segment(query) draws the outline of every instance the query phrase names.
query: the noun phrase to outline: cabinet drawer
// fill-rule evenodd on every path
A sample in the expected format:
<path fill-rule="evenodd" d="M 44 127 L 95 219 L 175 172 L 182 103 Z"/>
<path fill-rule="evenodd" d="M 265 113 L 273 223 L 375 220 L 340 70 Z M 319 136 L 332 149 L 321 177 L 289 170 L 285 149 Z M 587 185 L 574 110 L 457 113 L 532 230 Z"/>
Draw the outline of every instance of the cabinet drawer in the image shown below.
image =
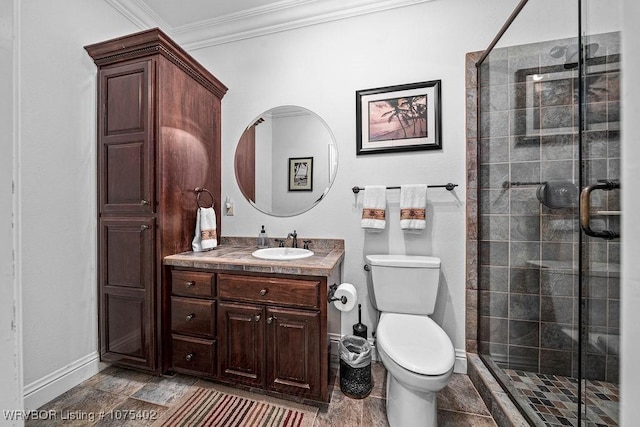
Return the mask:
<path fill-rule="evenodd" d="M 213 338 L 215 329 L 215 301 L 205 300 L 200 300 L 189 298 L 175 297 L 171 297 L 171 322 L 172 332 L 196 335 Z"/>
<path fill-rule="evenodd" d="M 220 274 L 218 278 L 218 293 L 221 298 L 233 299 L 245 301 L 270 303 L 315 308 L 319 308 L 319 295 L 320 281 L 246 276 L 236 275 Z"/>
<path fill-rule="evenodd" d="M 215 286 L 214 273 L 176 270 L 172 270 L 172 294 L 176 295 L 205 297 L 215 297 Z"/>
<path fill-rule="evenodd" d="M 214 366 L 216 366 L 214 358 L 215 352 L 215 341 L 176 335 L 172 335 L 172 359 L 173 369 L 177 372 L 210 376 L 214 376 Z"/>

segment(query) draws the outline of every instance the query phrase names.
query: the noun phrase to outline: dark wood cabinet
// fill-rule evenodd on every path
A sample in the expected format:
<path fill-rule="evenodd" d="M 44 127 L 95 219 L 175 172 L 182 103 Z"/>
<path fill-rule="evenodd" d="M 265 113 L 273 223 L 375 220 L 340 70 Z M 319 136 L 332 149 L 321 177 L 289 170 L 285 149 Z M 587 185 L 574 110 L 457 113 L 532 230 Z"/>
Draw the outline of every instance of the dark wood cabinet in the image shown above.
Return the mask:
<path fill-rule="evenodd" d="M 216 309 L 215 274 L 210 272 L 204 272 L 181 270 L 171 270 L 171 303 L 170 308 L 171 325 L 170 352 L 172 356 L 170 369 L 177 372 L 212 378 L 216 375 L 216 328 Z"/>
<path fill-rule="evenodd" d="M 214 209 L 220 213 L 220 133 L 221 99 L 228 89 L 160 30 L 154 29 L 84 47 L 97 65 L 98 221 L 98 283 L 100 347 L 101 360 L 139 368 L 159 373 L 175 365 L 171 351 L 173 339 L 170 314 L 171 296 L 170 281 L 162 264 L 162 257 L 191 249 L 196 213 L 196 187 L 207 188 L 214 196 Z M 213 354 L 213 342 L 201 343 L 194 335 L 193 340 Z M 220 219 L 218 215 L 218 234 L 220 230 Z"/>
<path fill-rule="evenodd" d="M 316 311 L 296 310 L 268 306 L 266 315 L 267 333 L 266 353 L 267 375 L 267 387 L 272 390 L 289 394 L 299 395 L 320 396 L 321 375 L 320 348 L 320 313 Z"/>
<path fill-rule="evenodd" d="M 260 388 L 265 388 L 265 359 L 264 355 L 265 341 L 265 310 L 263 306 L 254 304 L 227 302 L 220 301 L 218 305 L 219 377 L 224 380 L 235 382 Z"/>
<path fill-rule="evenodd" d="M 218 316 L 219 376 L 222 380 L 266 389 L 286 394 L 300 396 L 318 400 L 326 400 L 328 363 L 322 344 L 327 343 L 326 330 L 326 311 L 323 324 L 323 314 L 320 307 L 322 279 L 306 278 L 297 279 L 265 276 L 252 276 L 229 274 L 218 274 Z"/>
<path fill-rule="evenodd" d="M 99 151 L 98 156 L 99 213 L 103 214 L 112 213 L 130 214 L 134 213 L 149 214 L 153 213 L 155 208 L 154 153 L 154 135 L 152 107 L 154 101 L 152 72 L 154 64 L 153 60 L 140 60 L 129 64 L 100 68 L 98 76 L 99 87 L 98 118 Z"/>

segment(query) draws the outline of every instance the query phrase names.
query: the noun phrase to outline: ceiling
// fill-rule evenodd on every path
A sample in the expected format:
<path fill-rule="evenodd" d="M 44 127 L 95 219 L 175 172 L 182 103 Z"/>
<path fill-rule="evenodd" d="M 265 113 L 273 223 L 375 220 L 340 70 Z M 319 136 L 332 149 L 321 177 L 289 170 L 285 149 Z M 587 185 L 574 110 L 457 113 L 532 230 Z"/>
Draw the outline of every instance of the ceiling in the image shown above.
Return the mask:
<path fill-rule="evenodd" d="M 180 0 L 104 0 L 112 6 L 141 29 L 159 27 L 189 51 L 206 47 L 317 24 L 395 8 L 408 6 L 433 0 Z"/>

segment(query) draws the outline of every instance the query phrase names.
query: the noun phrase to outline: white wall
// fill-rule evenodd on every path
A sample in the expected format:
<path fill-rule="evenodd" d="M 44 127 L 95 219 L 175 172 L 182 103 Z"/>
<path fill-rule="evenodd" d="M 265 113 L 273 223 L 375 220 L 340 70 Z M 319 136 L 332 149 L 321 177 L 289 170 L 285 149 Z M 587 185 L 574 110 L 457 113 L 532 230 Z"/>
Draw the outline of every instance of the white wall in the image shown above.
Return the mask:
<path fill-rule="evenodd" d="M 622 242 L 621 333 L 621 426 L 634 426 L 638 424 L 640 395 L 640 366 L 637 361 L 640 350 L 640 337 L 637 332 L 640 319 L 640 270 L 637 263 L 640 258 L 640 225 L 637 214 L 640 209 L 640 199 L 637 194 L 640 183 L 640 130 L 637 125 L 640 121 L 640 88 L 636 73 L 631 70 L 640 70 L 640 27 L 637 22 L 640 12 L 640 3 L 636 0 L 622 0 L 623 16 L 622 59 L 623 63 L 622 84 L 622 190 L 623 211 L 621 232 Z"/>
<path fill-rule="evenodd" d="M 103 0 L 68 0 L 64 2 L 53 2 L 42 0 L 22 0 L 20 4 L 19 36 L 20 74 L 20 94 L 18 155 L 20 162 L 16 175 L 19 194 L 19 254 L 17 267 L 22 295 L 22 329 L 25 405 L 32 409 L 55 396 L 56 391 L 73 385 L 97 371 L 96 208 L 96 67 L 82 46 L 138 30 Z"/>
<path fill-rule="evenodd" d="M 284 236 L 295 228 L 301 238 L 342 238 L 347 243 L 343 280 L 354 284 L 359 292 L 359 302 L 363 304 L 363 320 L 373 331 L 376 313 L 370 306 L 363 267 L 364 255 L 379 252 L 437 255 L 442 258 L 441 308 L 436 315 L 458 350 L 464 350 L 465 270 L 465 53 L 485 48 L 515 6 L 516 1 L 446 0 L 427 3 L 193 51 L 193 55 L 230 88 L 223 101 L 223 198 L 228 194 L 235 202 L 235 217 L 223 217 L 222 230 L 223 235 L 255 236 L 261 224 L 265 225 L 271 237 Z M 337 139 L 339 164 L 335 183 L 324 200 L 308 212 L 291 218 L 267 217 L 249 205 L 242 196 L 235 181 L 232 161 L 236 144 L 245 127 L 260 113 L 277 105 L 301 105 L 320 115 L 328 124 Z M 432 80 L 442 79 L 442 96 L 443 150 L 356 156 L 355 90 Z M 351 186 L 372 184 L 397 185 L 408 183 L 443 184 L 449 181 L 460 186 L 452 193 L 439 189 L 429 190 L 427 231 L 419 235 L 403 235 L 399 227 L 399 191 L 388 191 L 389 215 L 386 231 L 378 235 L 366 235 L 360 227 L 362 192 L 358 198 L 351 191 Z M 358 316 L 356 310 L 342 316 L 342 333 L 349 333 Z"/>
<path fill-rule="evenodd" d="M 0 4 L 0 82 L 0 153 L 0 368 L 0 410 L 21 409 L 23 404 L 19 343 L 20 334 L 18 321 L 20 308 L 17 281 L 14 275 L 14 226 L 17 220 L 13 217 L 15 204 L 13 200 L 14 144 L 13 112 L 14 94 L 13 90 L 14 70 L 14 12 L 19 6 L 12 1 L 5 1 Z M 0 425 L 13 425 L 2 417 L 0 421 Z"/>

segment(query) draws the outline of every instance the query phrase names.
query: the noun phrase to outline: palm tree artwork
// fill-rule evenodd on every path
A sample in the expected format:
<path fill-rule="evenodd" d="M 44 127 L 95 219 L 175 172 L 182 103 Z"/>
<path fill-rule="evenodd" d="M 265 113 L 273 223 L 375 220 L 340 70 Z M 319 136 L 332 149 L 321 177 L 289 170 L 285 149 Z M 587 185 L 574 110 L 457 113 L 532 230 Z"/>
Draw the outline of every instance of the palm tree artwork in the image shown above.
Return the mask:
<path fill-rule="evenodd" d="M 369 102 L 369 142 L 416 138 L 424 138 L 428 137 L 427 115 L 427 94 L 415 96 L 394 98 Z"/>
<path fill-rule="evenodd" d="M 308 166 L 306 162 L 294 162 L 294 182 L 296 186 L 302 187 L 307 185 L 308 175 Z"/>

